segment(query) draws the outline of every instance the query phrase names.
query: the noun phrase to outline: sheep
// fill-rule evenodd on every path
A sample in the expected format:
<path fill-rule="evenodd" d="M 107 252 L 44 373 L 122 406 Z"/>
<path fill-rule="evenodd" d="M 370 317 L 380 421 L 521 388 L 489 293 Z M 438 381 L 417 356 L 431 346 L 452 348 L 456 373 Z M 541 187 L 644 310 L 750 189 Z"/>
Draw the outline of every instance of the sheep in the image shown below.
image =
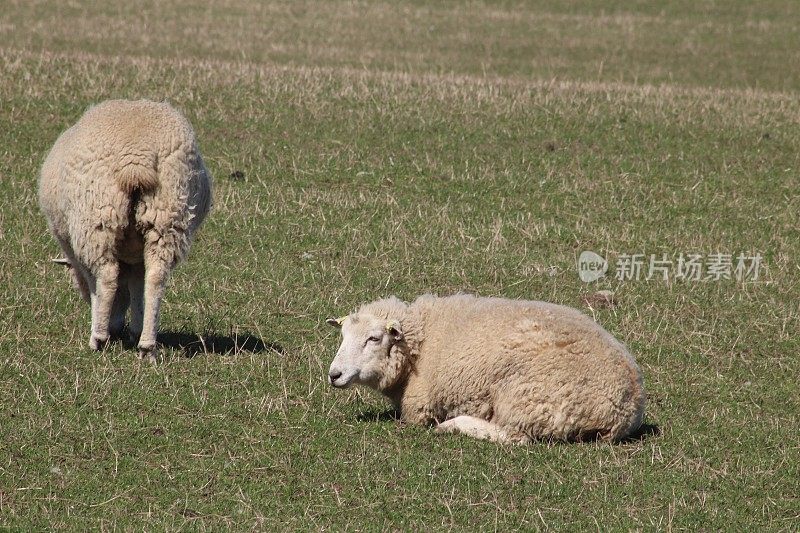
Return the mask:
<path fill-rule="evenodd" d="M 92 322 L 89 347 L 101 351 L 111 337 L 118 337 L 123 331 L 127 309 L 131 308 L 129 330 L 131 341 L 138 344 L 139 357 L 155 361 L 157 353 L 156 338 L 161 302 L 170 271 L 188 255 L 192 239 L 211 207 L 211 177 L 199 152 L 194 132 L 186 118 L 168 104 L 149 101 L 109 100 L 89 108 L 75 125 L 63 132 L 48 153 L 41 169 L 39 185 L 39 202 L 51 232 L 67 259 L 59 261 L 70 267 L 74 284 L 85 301 L 91 305 Z"/>
<path fill-rule="evenodd" d="M 427 294 L 408 304 L 394 297 L 365 304 L 353 314 L 326 321 L 342 331 L 342 342 L 329 370 L 329 383 L 339 389 L 358 384 L 374 389 L 389 398 L 405 423 L 435 426 L 438 432 L 456 432 L 501 443 L 528 443 L 534 440 L 576 441 L 597 440 L 620 441 L 640 428 L 646 404 L 642 373 L 627 349 L 593 320 L 575 309 L 545 302 L 476 297 L 465 293 L 441 298 Z"/>

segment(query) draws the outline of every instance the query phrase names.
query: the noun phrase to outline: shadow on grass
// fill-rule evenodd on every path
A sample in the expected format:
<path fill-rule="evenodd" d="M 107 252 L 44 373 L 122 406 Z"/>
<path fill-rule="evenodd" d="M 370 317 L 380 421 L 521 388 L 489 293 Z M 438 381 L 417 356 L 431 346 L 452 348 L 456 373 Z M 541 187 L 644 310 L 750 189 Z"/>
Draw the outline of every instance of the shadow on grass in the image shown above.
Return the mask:
<path fill-rule="evenodd" d="M 250 353 L 260 353 L 269 351 L 284 355 L 286 350 L 279 344 L 265 341 L 258 337 L 249 333 L 226 335 L 219 335 L 211 333 L 202 334 L 186 332 L 163 331 L 158 333 L 157 342 L 161 347 L 176 350 L 181 350 L 188 359 L 200 354 L 235 355 L 245 352 Z M 112 337 L 112 342 L 120 342 L 125 349 L 136 349 L 136 343 L 130 340 L 127 327 L 122 332 Z"/>
<path fill-rule="evenodd" d="M 361 422 L 385 422 L 394 421 L 396 422 L 400 420 L 400 412 L 395 409 L 387 409 L 382 411 L 374 410 L 362 411 L 355 418 Z M 619 441 L 619 444 L 629 444 L 637 442 L 642 442 L 650 438 L 661 436 L 661 429 L 656 424 L 642 424 L 637 431 L 625 438 Z M 571 444 L 590 443 L 599 441 L 599 435 L 595 434 L 573 442 L 552 441 L 553 444 L 562 444 L 566 445 Z M 534 441 L 540 441 L 545 442 L 549 439 L 534 439 Z"/>
<path fill-rule="evenodd" d="M 613 441 L 612 444 L 630 444 L 638 442 L 642 442 L 652 437 L 656 437 L 661 434 L 661 430 L 657 425 L 651 424 L 643 424 L 635 432 L 624 438 L 617 441 Z M 587 444 L 603 442 L 606 441 L 602 437 L 600 432 L 594 431 L 577 437 L 573 440 L 566 441 L 545 439 L 539 439 L 539 440 L 561 445 Z"/>
<path fill-rule="evenodd" d="M 637 431 L 620 441 L 620 443 L 628 443 L 641 442 L 653 437 L 657 437 L 661 435 L 661 429 L 656 424 L 642 424 Z"/>
<path fill-rule="evenodd" d="M 285 351 L 283 347 L 276 343 L 266 342 L 260 338 L 249 333 L 226 335 L 220 335 L 207 333 L 203 334 L 165 331 L 158 334 L 157 339 L 158 343 L 164 347 L 183 351 L 186 357 L 190 358 L 200 354 L 235 355 L 242 352 L 259 353 L 270 351 L 283 355 Z"/>
<path fill-rule="evenodd" d="M 381 411 L 373 410 L 361 412 L 356 416 L 356 419 L 361 422 L 377 422 L 398 421 L 400 417 L 400 413 L 395 409 L 388 409 Z"/>

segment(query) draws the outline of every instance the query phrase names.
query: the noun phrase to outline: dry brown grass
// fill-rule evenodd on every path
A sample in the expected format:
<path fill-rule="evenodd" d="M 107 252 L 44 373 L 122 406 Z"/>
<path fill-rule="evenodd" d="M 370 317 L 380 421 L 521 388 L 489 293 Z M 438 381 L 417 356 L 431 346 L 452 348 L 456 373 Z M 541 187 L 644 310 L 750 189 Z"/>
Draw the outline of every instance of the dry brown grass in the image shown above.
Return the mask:
<path fill-rule="evenodd" d="M 800 311 L 797 226 L 800 144 L 797 74 L 778 69 L 795 56 L 793 3 L 734 4 L 711 18 L 692 5 L 622 7 L 602 13 L 587 4 L 504 6 L 365 3 L 230 3 L 185 11 L 190 4 L 103 4 L 85 12 L 71 4 L 13 3 L 0 16 L 0 400 L 0 524 L 14 528 L 201 529 L 282 527 L 286 529 L 611 529 L 791 528 L 798 519 L 797 390 Z M 321 325 L 324 317 L 382 295 L 457 291 L 551 300 L 582 308 L 629 345 L 645 371 L 649 419 L 660 431 L 628 444 L 505 448 L 458 438 L 437 438 L 425 429 L 399 426 L 380 399 L 360 391 L 330 391 L 324 379 L 337 339 Z M 110 97 L 168 98 L 191 117 L 216 182 L 215 208 L 188 261 L 173 277 L 164 310 L 168 362 L 157 368 L 133 365 L 133 353 L 115 345 L 99 356 L 84 349 L 89 312 L 78 304 L 62 274 L 47 263 L 55 250 L 36 207 L 36 170 L 55 136 L 91 103 Z M 601 282 L 587 287 L 575 274 L 575 257 L 588 248 L 613 260 L 621 253 L 762 252 L 769 270 L 758 283 Z M 583 300 L 600 288 L 614 290 L 617 306 L 588 308 Z"/>

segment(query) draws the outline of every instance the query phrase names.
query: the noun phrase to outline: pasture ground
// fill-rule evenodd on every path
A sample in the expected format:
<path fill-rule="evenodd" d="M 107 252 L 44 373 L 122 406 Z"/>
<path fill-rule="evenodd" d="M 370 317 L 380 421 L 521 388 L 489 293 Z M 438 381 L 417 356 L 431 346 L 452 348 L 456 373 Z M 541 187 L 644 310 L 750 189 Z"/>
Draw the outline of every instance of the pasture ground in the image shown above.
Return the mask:
<path fill-rule="evenodd" d="M 88 7 L 66 2 L 3 2 L 0 20 L 0 526 L 16 529 L 308 529 L 343 530 L 534 529 L 797 530 L 800 523 L 799 365 L 800 149 L 800 7 L 794 0 L 673 2 L 542 2 L 228 2 L 209 7 L 202 2 L 107 2 Z M 339 339 L 322 321 L 378 296 L 460 291 L 554 301 L 580 308 L 629 345 L 645 373 L 650 431 L 629 443 L 503 447 L 401 425 L 386 413 L 387 403 L 369 392 L 330 390 L 325 376 Z M 135 352 L 115 344 L 99 355 L 87 349 L 90 316 L 50 258 L 58 254 L 36 203 L 37 170 L 57 135 L 94 102 L 114 97 L 168 99 L 192 120 L 215 183 L 215 207 L 186 262 L 173 276 L 160 323 L 167 361 L 156 368 L 135 362 Z M 590 285 L 580 281 L 574 263 L 582 250 L 594 250 L 616 263 L 623 254 L 761 253 L 765 267 L 757 281 L 617 281 L 612 274 Z M 616 292 L 616 307 L 587 306 L 586 298 L 600 288 Z"/>

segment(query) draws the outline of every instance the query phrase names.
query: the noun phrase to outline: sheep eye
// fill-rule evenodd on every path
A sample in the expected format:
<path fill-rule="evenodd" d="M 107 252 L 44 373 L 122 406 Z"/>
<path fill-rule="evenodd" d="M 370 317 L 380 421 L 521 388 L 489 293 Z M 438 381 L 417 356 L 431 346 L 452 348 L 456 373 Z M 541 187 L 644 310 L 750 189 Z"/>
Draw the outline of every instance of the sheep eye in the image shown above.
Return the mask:
<path fill-rule="evenodd" d="M 376 336 L 371 336 L 366 340 L 369 342 L 376 342 L 376 343 L 381 341 L 381 338 Z"/>

